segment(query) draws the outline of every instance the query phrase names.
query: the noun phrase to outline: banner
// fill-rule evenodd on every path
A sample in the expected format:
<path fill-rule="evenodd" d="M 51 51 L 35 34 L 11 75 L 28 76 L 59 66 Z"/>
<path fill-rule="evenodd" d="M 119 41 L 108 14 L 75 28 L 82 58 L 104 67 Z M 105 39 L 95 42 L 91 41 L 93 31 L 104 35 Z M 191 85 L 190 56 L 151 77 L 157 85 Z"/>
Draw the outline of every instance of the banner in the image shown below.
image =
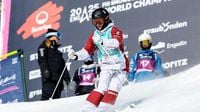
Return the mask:
<path fill-rule="evenodd" d="M 25 87 L 23 65 L 23 56 L 22 51 L 16 51 L 18 50 L 11 52 L 6 55 L 6 59 L 0 61 L 0 104 L 5 103 L 10 103 L 21 102 L 26 101 L 25 91 Z M 12 56 L 9 56 L 10 55 Z"/>
<path fill-rule="evenodd" d="M 21 48 L 24 50 L 25 58 L 25 69 L 27 88 L 27 93 L 28 101 L 32 101 L 39 100 L 41 95 L 41 76 L 37 59 L 37 49 L 45 38 L 44 35 L 48 28 L 58 29 L 62 33 L 61 46 L 59 49 L 63 52 L 64 59 L 67 60 L 67 50 L 72 49 L 76 51 L 81 49 L 84 45 L 88 37 L 96 28 L 91 23 L 91 12 L 97 8 L 104 7 L 109 11 L 110 17 L 114 22 L 116 26 L 120 28 L 123 32 L 125 52 L 130 60 L 132 55 L 140 49 L 138 42 L 138 36 L 144 32 L 151 34 L 152 38 L 152 48 L 160 53 L 165 70 L 170 74 L 174 74 L 185 70 L 200 63 L 200 52 L 193 48 L 199 48 L 200 38 L 199 39 L 200 19 L 199 6 L 200 0 L 103 0 L 101 1 L 89 0 L 36 0 L 32 1 L 28 0 L 20 0 L 20 2 L 16 0 L 12 0 L 11 4 L 11 8 L 8 47 L 8 51 L 10 51 Z M 72 76 L 77 68 L 84 63 L 81 61 L 72 61 L 67 63 L 70 74 Z M 67 94 L 71 96 L 70 89 Z"/>

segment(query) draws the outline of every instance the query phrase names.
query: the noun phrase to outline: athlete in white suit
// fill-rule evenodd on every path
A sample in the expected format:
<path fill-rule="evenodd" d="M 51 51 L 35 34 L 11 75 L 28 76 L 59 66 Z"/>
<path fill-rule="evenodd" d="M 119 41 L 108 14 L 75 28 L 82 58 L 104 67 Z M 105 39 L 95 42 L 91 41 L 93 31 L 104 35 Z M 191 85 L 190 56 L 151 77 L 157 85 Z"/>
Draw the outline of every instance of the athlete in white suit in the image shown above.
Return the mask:
<path fill-rule="evenodd" d="M 91 92 L 87 98 L 87 104 L 85 110 L 85 112 L 90 112 L 90 110 L 94 112 L 94 109 L 98 108 L 98 110 L 104 110 L 106 109 L 115 103 L 116 99 L 121 88 L 125 81 L 127 80 L 126 73 L 128 69 L 128 64 L 129 64 L 128 60 L 124 54 L 124 49 L 122 31 L 117 28 L 114 24 L 109 17 L 109 14 L 107 10 L 103 8 L 97 8 L 92 14 L 92 23 L 96 28 L 96 29 L 89 37 L 84 47 L 80 50 L 76 52 L 75 53 L 72 49 L 68 54 L 69 59 L 80 60 L 84 60 L 96 51 L 97 51 L 97 57 L 99 66 L 100 64 L 101 70 L 98 87 Z"/>

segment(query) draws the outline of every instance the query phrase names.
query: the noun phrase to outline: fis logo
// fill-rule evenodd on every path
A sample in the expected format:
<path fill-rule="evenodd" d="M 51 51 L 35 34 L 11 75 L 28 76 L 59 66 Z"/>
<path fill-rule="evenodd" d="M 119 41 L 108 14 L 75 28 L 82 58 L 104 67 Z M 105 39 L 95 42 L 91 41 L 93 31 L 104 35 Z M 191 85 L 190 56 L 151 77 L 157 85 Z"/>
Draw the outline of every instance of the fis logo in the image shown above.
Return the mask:
<path fill-rule="evenodd" d="M 56 29 L 60 28 L 60 24 L 59 21 L 61 18 L 61 13 L 63 10 L 64 9 L 63 6 L 58 6 L 50 1 L 39 8 L 35 11 L 28 17 L 23 25 L 17 30 L 17 34 L 20 35 L 22 35 L 22 38 L 25 39 L 29 38 L 31 35 L 34 38 L 36 38 L 40 36 L 45 33 L 48 28 L 52 28 Z"/>

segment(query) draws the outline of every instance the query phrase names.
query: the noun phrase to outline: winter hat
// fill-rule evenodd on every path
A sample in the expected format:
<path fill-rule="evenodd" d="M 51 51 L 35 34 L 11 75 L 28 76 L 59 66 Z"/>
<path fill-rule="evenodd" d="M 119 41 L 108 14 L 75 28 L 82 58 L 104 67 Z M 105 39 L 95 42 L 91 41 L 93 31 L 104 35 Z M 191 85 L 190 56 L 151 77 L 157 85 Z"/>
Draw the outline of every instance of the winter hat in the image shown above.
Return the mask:
<path fill-rule="evenodd" d="M 49 38 L 53 36 L 56 36 L 60 41 L 61 37 L 61 33 L 54 29 L 48 29 L 48 30 L 45 35 L 45 38 Z"/>

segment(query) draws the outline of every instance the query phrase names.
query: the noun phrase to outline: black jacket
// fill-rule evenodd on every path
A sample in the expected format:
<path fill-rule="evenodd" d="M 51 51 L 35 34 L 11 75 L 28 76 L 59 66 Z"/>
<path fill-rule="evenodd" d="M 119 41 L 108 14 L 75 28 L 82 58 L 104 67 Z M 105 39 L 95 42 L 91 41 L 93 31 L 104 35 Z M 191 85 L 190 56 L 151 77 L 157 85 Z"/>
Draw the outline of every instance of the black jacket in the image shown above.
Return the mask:
<path fill-rule="evenodd" d="M 58 49 L 58 48 L 47 47 L 45 43 L 45 41 L 43 41 L 43 43 L 39 46 L 38 51 L 38 63 L 40 67 L 42 78 L 43 83 L 45 81 L 58 81 L 63 70 L 65 66 L 65 60 L 63 59 L 63 55 Z M 63 79 L 62 80 L 64 79 L 67 83 L 67 85 L 70 80 L 70 76 L 68 70 L 66 69 L 63 75 Z"/>

